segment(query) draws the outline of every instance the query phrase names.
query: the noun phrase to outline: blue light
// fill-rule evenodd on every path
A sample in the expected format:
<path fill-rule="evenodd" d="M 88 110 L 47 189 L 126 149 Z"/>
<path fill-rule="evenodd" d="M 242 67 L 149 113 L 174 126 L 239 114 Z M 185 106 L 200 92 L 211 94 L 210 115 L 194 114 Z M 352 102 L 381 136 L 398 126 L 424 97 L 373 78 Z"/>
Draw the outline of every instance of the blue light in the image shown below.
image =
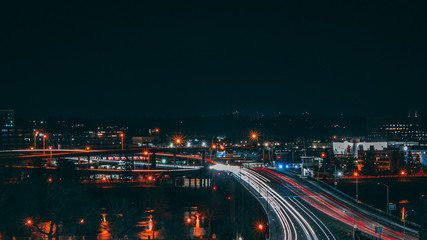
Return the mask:
<path fill-rule="evenodd" d="M 297 169 L 298 167 L 298 165 L 295 165 L 294 168 Z"/>
<path fill-rule="evenodd" d="M 289 165 L 286 165 L 285 168 L 288 169 L 289 169 Z"/>
<path fill-rule="evenodd" d="M 279 168 L 282 169 L 283 167 L 282 163 L 281 165 L 280 163 Z"/>

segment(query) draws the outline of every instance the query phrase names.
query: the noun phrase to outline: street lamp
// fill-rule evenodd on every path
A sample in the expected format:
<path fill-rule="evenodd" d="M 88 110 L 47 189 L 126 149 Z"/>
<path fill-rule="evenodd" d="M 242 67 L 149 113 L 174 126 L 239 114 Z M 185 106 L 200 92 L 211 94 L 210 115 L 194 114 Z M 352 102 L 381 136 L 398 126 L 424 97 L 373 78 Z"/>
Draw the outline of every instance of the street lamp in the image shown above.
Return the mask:
<path fill-rule="evenodd" d="M 40 133 L 37 131 L 35 132 L 34 133 L 34 149 L 36 149 L 36 141 L 37 135 Z"/>
<path fill-rule="evenodd" d="M 120 135 L 119 135 L 121 139 L 121 149 L 123 150 L 124 137 L 124 133 L 120 133 Z"/>
<path fill-rule="evenodd" d="M 412 210 L 404 212 L 404 218 L 403 225 L 404 223 L 403 230 L 403 240 L 405 240 L 406 236 L 406 220 L 408 216 L 409 212 L 411 212 L 415 210 Z"/>
<path fill-rule="evenodd" d="M 43 136 L 43 154 L 45 154 L 45 142 L 47 138 L 47 136 L 45 133 Z"/>
<path fill-rule="evenodd" d="M 160 140 L 160 129 L 159 128 L 155 128 L 154 131 L 156 134 L 157 132 L 157 144 L 159 144 Z"/>
<path fill-rule="evenodd" d="M 357 229 L 357 226 L 355 224 L 355 214 L 353 214 L 353 224 L 352 229 L 353 227 L 352 236 L 352 240 L 356 239 L 355 238 L 355 229 Z M 345 213 L 348 211 L 344 210 L 342 211 Z"/>
<path fill-rule="evenodd" d="M 32 225 L 33 223 L 32 219 L 28 219 L 25 221 L 25 225 Z"/>
<path fill-rule="evenodd" d="M 251 132 L 250 136 L 252 140 L 257 140 L 258 138 L 258 134 L 255 132 Z"/>
<path fill-rule="evenodd" d="M 175 139 L 175 143 L 177 146 L 178 148 L 183 142 L 183 141 L 181 137 L 176 137 Z"/>
<path fill-rule="evenodd" d="M 354 175 L 356 178 L 356 201 L 358 201 L 358 176 L 359 176 L 358 172 L 355 172 Z"/>
<path fill-rule="evenodd" d="M 391 211 L 389 209 L 389 186 L 383 183 L 378 182 L 377 184 L 380 185 L 384 185 L 386 187 L 387 191 L 387 199 L 386 208 L 386 212 L 390 215 L 391 215 Z"/>
<path fill-rule="evenodd" d="M 49 146 L 48 148 L 50 151 L 50 160 L 49 161 L 51 165 L 52 162 L 52 148 L 53 150 L 52 146 Z"/>

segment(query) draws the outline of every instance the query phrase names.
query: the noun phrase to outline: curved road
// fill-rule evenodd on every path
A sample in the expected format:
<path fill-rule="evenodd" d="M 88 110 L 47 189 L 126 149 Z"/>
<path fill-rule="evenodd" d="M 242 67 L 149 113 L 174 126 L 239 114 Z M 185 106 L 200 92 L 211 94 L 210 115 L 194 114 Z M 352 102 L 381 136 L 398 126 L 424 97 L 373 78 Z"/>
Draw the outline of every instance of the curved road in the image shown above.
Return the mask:
<path fill-rule="evenodd" d="M 210 167 L 214 169 L 231 172 L 235 178 L 241 181 L 244 185 L 248 185 L 258 193 L 255 196 L 263 199 L 265 203 L 269 203 L 263 208 L 267 208 L 270 228 L 270 239 L 278 239 L 295 240 L 299 239 L 308 240 L 331 240 L 335 238 L 331 231 L 318 219 L 314 213 L 301 203 L 299 199 L 295 198 L 284 198 L 281 193 L 277 191 L 270 186 L 274 183 L 269 179 L 255 171 L 248 169 L 218 164 Z"/>
<path fill-rule="evenodd" d="M 341 197 L 334 194 L 313 184 L 306 184 L 297 177 L 268 169 L 260 168 L 255 170 L 269 181 L 270 179 L 270 185 L 279 192 L 290 202 L 297 204 L 308 211 L 308 209 L 326 214 L 332 221 L 336 221 L 345 224 L 351 229 L 354 223 L 357 227 L 357 229 L 371 236 L 380 237 L 375 231 L 375 225 L 381 225 L 383 228 L 381 239 L 391 240 L 394 239 L 403 239 L 402 226 L 387 218 L 357 206 L 357 203 L 347 201 Z M 407 233 L 404 239 L 419 239 Z M 406 230 L 414 232 L 410 228 Z"/>

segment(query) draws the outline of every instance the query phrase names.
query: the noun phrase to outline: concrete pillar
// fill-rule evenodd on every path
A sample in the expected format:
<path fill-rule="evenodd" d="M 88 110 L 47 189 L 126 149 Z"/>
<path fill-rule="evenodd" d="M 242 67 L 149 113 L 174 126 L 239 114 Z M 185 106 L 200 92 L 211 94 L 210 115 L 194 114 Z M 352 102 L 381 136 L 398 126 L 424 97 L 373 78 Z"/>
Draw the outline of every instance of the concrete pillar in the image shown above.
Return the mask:
<path fill-rule="evenodd" d="M 205 167 L 206 166 L 206 162 L 205 157 L 206 153 L 204 152 L 202 152 L 202 166 Z"/>
<path fill-rule="evenodd" d="M 135 159 L 134 161 L 135 156 L 133 153 L 131 157 L 132 159 L 131 158 L 132 163 L 131 161 L 132 167 L 132 169 L 135 169 Z"/>
<path fill-rule="evenodd" d="M 151 156 L 151 160 L 150 163 L 151 161 L 151 165 L 150 169 L 156 169 L 156 154 L 154 151 Z"/>

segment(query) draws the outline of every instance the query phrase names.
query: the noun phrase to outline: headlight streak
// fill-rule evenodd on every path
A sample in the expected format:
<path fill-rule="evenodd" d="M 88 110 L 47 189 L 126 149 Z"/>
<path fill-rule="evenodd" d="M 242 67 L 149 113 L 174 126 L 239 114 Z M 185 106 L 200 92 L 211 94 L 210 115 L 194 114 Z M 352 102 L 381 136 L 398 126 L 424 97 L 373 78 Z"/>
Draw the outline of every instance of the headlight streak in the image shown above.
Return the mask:
<path fill-rule="evenodd" d="M 318 240 L 319 238 L 318 234 L 307 220 L 308 219 L 315 223 L 316 226 L 321 229 L 322 234 L 320 239 L 336 239 L 327 227 L 311 212 L 295 199 L 291 199 L 287 200 L 269 186 L 268 183 L 271 183 L 271 180 L 262 175 L 257 172 L 250 169 L 242 168 L 236 166 L 232 166 L 218 164 L 210 167 L 219 171 L 227 171 L 231 173 L 233 177 L 246 183 L 260 194 L 259 197 L 265 199 L 271 208 L 278 217 L 286 240 L 302 239 L 313 240 Z"/>
<path fill-rule="evenodd" d="M 329 196 L 321 192 L 314 193 L 305 188 L 291 179 L 268 169 L 260 169 L 260 171 L 275 180 L 288 189 L 294 194 L 302 199 L 310 205 L 320 211 L 348 225 L 353 226 L 353 217 L 355 225 L 357 225 L 358 229 L 371 235 L 376 236 L 374 229 L 374 225 L 378 224 L 378 223 L 356 211 L 341 203 Z M 383 239 L 401 239 L 404 234 L 383 226 Z M 411 236 L 407 236 L 407 239 L 418 239 Z"/>

